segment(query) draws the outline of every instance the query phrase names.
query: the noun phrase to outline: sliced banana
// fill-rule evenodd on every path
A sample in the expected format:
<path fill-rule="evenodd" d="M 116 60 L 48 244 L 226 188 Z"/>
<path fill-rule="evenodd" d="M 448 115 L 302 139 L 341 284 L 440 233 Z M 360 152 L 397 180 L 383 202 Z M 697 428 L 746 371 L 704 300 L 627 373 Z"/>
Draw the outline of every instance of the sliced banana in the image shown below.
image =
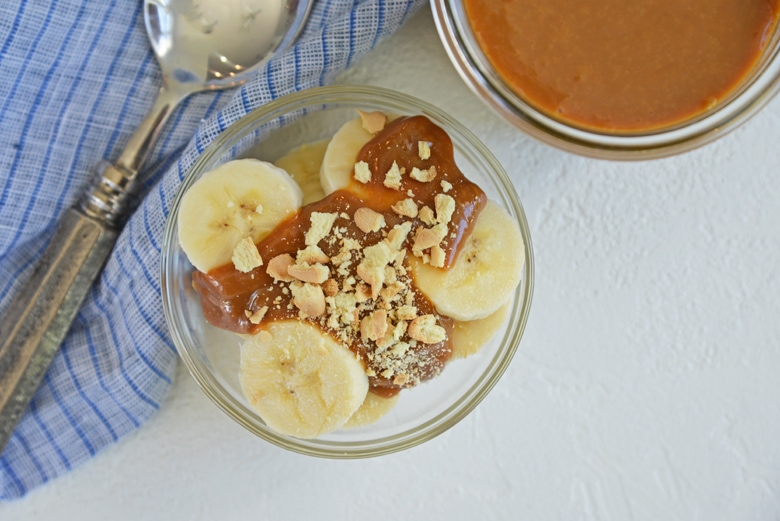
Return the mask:
<path fill-rule="evenodd" d="M 302 203 L 302 190 L 285 171 L 269 163 L 253 159 L 241 159 L 228 162 L 205 174 L 183 195 L 178 215 L 178 233 L 181 246 L 193 266 L 203 272 L 230 262 L 234 248 L 244 237 L 251 237 L 256 244 L 287 217 L 299 209 Z"/>
<path fill-rule="evenodd" d="M 361 118 L 356 118 L 345 123 L 333 136 L 324 155 L 320 172 L 320 182 L 326 194 L 349 186 L 358 154 L 364 145 L 372 139 L 373 135 L 364 129 Z"/>
<path fill-rule="evenodd" d="M 241 347 L 239 380 L 245 397 L 269 427 L 281 434 L 302 438 L 314 438 L 337 429 L 345 424 L 365 400 L 369 386 L 363 365 L 348 348 L 320 330 L 314 325 L 296 320 L 271 322 L 267 329 L 246 340 Z"/>
<path fill-rule="evenodd" d="M 408 256 L 416 285 L 435 305 L 439 313 L 461 321 L 470 321 L 484 318 L 495 312 L 508 301 L 521 279 L 524 260 L 524 243 L 517 223 L 499 204 L 489 201 L 479 215 L 472 232 L 452 266 L 445 270 L 424 264 L 413 256 Z"/>
<path fill-rule="evenodd" d="M 326 195 L 320 182 L 320 170 L 329 140 L 323 140 L 318 142 L 303 145 L 290 151 L 275 162 L 276 166 L 285 170 L 302 189 L 304 205 L 321 200 Z"/>
<path fill-rule="evenodd" d="M 389 397 L 383 397 L 369 391 L 363 403 L 347 422 L 343 427 L 351 428 L 369 425 L 375 423 L 393 409 L 397 403 L 399 398 L 399 394 Z"/>
<path fill-rule="evenodd" d="M 510 308 L 510 304 L 506 303 L 495 312 L 484 318 L 471 321 L 460 322 L 456 322 L 451 334 L 452 355 L 452 359 L 465 358 L 474 354 L 490 341 L 496 333 L 506 321 Z"/>

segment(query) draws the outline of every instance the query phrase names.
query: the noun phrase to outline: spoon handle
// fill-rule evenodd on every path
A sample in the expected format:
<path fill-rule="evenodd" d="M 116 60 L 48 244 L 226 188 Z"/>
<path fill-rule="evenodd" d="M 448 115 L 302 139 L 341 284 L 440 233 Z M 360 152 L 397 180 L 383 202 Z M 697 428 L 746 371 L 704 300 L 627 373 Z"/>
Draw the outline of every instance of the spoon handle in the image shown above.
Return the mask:
<path fill-rule="evenodd" d="M 0 321 L 0 449 L 1 453 L 54 358 L 91 286 L 101 270 L 114 245 L 132 197 L 138 172 L 176 104 L 191 92 L 183 89 L 169 89 L 163 86 L 150 112 L 134 134 L 115 165 L 101 164 L 96 179 L 81 204 L 67 211 L 39 263 Z"/>
<path fill-rule="evenodd" d="M 0 322 L 0 416 L 0 454 L 38 387 L 66 334 L 92 283 L 100 271 L 114 243 L 118 232 L 83 214 L 72 207 L 65 214 L 56 232 L 31 276 L 10 306 L 7 313 Z"/>
<path fill-rule="evenodd" d="M 102 163 L 93 184 L 82 203 L 82 208 L 85 213 L 112 226 L 118 226 L 125 215 L 134 193 L 134 189 L 138 172 L 150 153 L 156 140 L 176 105 L 195 90 L 177 82 L 164 84 L 147 115 L 131 137 L 114 165 Z"/>

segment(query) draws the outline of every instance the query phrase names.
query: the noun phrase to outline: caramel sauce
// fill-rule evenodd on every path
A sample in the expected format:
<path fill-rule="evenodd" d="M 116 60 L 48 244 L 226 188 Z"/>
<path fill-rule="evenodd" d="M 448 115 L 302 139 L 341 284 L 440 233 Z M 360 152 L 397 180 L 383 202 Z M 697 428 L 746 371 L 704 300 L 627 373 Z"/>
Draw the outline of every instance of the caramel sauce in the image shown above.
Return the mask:
<path fill-rule="evenodd" d="M 695 117 L 729 97 L 751 73 L 777 28 L 780 0 L 555 0 L 463 0 L 465 12 L 479 46 L 498 74 L 517 95 L 549 116 L 598 130 L 617 131 L 649 130 L 672 126 Z"/>
<path fill-rule="evenodd" d="M 297 252 L 305 248 L 305 233 L 309 229 L 311 216 L 315 212 L 340 214 L 333 224 L 333 233 L 318 243 L 320 248 L 329 258 L 338 255 L 344 238 L 357 239 L 364 249 L 383 240 L 388 230 L 405 221 L 412 221 L 412 230 L 403 245 L 410 255 L 414 230 L 421 224 L 419 220 L 397 215 L 391 208 L 393 204 L 409 196 L 409 190 L 420 207 L 426 205 L 434 209 L 435 194 L 442 193 L 441 180 L 451 184 L 447 192 L 456 201 L 456 209 L 449 224 L 447 236 L 442 244 L 446 256 L 445 267 L 451 264 L 474 225 L 477 216 L 486 203 L 486 196 L 480 188 L 465 177 L 455 164 L 452 143 L 447 133 L 423 116 L 414 116 L 393 121 L 364 146 L 356 159 L 368 162 L 373 173 L 371 181 L 363 185 L 353 179 L 348 189 L 335 191 L 323 199 L 305 206 L 282 223 L 256 246 L 265 262 L 281 254 L 289 254 L 294 258 Z M 299 310 L 295 307 L 287 284 L 276 282 L 263 265 L 247 273 L 240 272 L 230 263 L 205 273 L 194 271 L 193 286 L 200 296 L 205 319 L 212 325 L 241 334 L 257 334 L 268 322 L 299 318 Z M 391 396 L 401 389 L 437 375 L 451 355 L 450 337 L 455 321 L 438 314 L 433 304 L 415 287 L 410 272 L 405 277 L 419 315 L 433 314 L 446 332 L 446 340 L 433 344 L 417 343 L 411 348 L 416 359 L 414 378 L 407 382 L 394 382 L 393 377 L 384 377 L 371 355 L 377 344 L 361 340 L 359 333 L 352 336 L 349 346 L 361 359 L 369 370 L 371 391 L 384 396 Z M 379 231 L 365 233 L 356 225 L 353 217 L 356 210 L 364 206 L 384 215 L 386 226 Z M 383 186 L 384 175 L 394 161 L 405 170 L 400 191 Z M 411 179 L 408 174 L 414 166 L 423 169 L 436 166 L 437 176 L 433 181 L 425 183 Z M 323 317 L 303 318 L 317 325 L 340 341 L 339 332 L 330 328 Z M 418 141 L 426 141 L 432 144 L 430 158 L 424 161 L 419 158 Z M 269 309 L 259 324 L 252 324 L 245 313 L 257 311 L 265 306 Z M 359 280 L 356 271 L 358 262 L 353 262 L 347 275 Z"/>
<path fill-rule="evenodd" d="M 455 233 L 456 237 L 448 239 L 444 269 L 450 267 L 466 237 L 470 234 L 476 221 L 476 217 L 486 204 L 486 196 L 480 188 L 464 176 L 455 163 L 452 141 L 445 131 L 422 116 L 394 120 L 362 149 L 357 159 L 367 162 L 372 172 L 378 172 L 383 175 L 373 175 L 371 180 L 364 186 L 354 180 L 351 189 L 363 193 L 371 202 L 371 208 L 388 216 L 395 215 L 390 208 L 395 203 L 408 197 L 408 189 L 414 193 L 414 199 L 421 208 L 425 204 L 433 209 L 435 195 L 442 192 L 440 182 L 443 178 L 453 186 L 447 193 L 456 200 L 456 209 L 452 217 L 450 234 Z M 408 173 L 402 177 L 400 191 L 383 186 L 384 175 L 391 167 L 394 161 Z M 437 170 L 437 176 L 432 182 L 422 183 L 411 179 L 408 174 L 414 167 L 425 169 L 434 164 Z M 418 141 L 433 143 L 430 159 L 421 160 L 418 153 Z M 414 222 L 412 229 L 416 229 L 419 221 Z"/>

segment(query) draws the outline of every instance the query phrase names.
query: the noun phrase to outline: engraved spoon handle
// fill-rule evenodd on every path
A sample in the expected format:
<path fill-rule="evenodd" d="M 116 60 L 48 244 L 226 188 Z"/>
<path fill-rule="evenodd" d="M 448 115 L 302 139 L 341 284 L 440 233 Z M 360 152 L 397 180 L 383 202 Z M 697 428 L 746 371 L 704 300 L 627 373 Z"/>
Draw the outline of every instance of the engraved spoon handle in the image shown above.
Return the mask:
<path fill-rule="evenodd" d="M 37 389 L 71 325 L 92 284 L 100 272 L 117 239 L 120 227 L 131 201 L 138 172 L 176 104 L 193 91 L 163 86 L 150 112 L 135 132 L 115 165 L 102 163 L 92 186 L 81 203 L 67 211 L 39 263 L 0 321 L 0 454 L 5 447 L 22 415 Z"/>
<path fill-rule="evenodd" d="M 0 451 L 1 453 L 51 363 L 91 285 L 112 248 L 118 232 L 74 209 L 69 209 L 31 277 L 14 300 L 0 323 L 0 416 Z"/>
<path fill-rule="evenodd" d="M 101 164 L 93 185 L 80 206 L 85 213 L 112 226 L 118 226 L 125 215 L 132 199 L 138 171 L 145 161 L 161 131 L 175 107 L 186 97 L 197 90 L 197 87 L 170 81 L 167 77 L 147 115 L 131 137 L 114 165 L 105 163 Z"/>

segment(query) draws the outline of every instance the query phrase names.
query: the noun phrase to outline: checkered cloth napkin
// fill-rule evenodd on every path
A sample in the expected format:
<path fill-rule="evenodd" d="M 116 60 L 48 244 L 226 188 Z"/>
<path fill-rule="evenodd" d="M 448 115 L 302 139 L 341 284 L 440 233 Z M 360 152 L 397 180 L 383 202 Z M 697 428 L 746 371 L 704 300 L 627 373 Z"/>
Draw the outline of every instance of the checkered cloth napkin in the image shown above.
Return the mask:
<path fill-rule="evenodd" d="M 173 115 L 141 175 L 145 198 L 124 229 L 104 270 L 86 300 L 42 384 L 0 458 L 0 500 L 15 498 L 80 464 L 142 424 L 159 408 L 174 378 L 177 356 L 164 320 L 160 294 L 159 259 L 165 220 L 182 178 L 206 146 L 229 125 L 253 109 L 284 94 L 327 83 L 399 27 L 426 0 L 316 0 L 304 33 L 293 48 L 273 58 L 240 89 L 195 95 L 184 102 Z M 148 110 L 161 84 L 161 75 L 145 34 L 142 0 L 51 0 L 3 0 L 0 4 L 0 314 L 4 313 L 50 240 L 60 216 L 79 199 L 100 159 L 114 160 Z"/>

